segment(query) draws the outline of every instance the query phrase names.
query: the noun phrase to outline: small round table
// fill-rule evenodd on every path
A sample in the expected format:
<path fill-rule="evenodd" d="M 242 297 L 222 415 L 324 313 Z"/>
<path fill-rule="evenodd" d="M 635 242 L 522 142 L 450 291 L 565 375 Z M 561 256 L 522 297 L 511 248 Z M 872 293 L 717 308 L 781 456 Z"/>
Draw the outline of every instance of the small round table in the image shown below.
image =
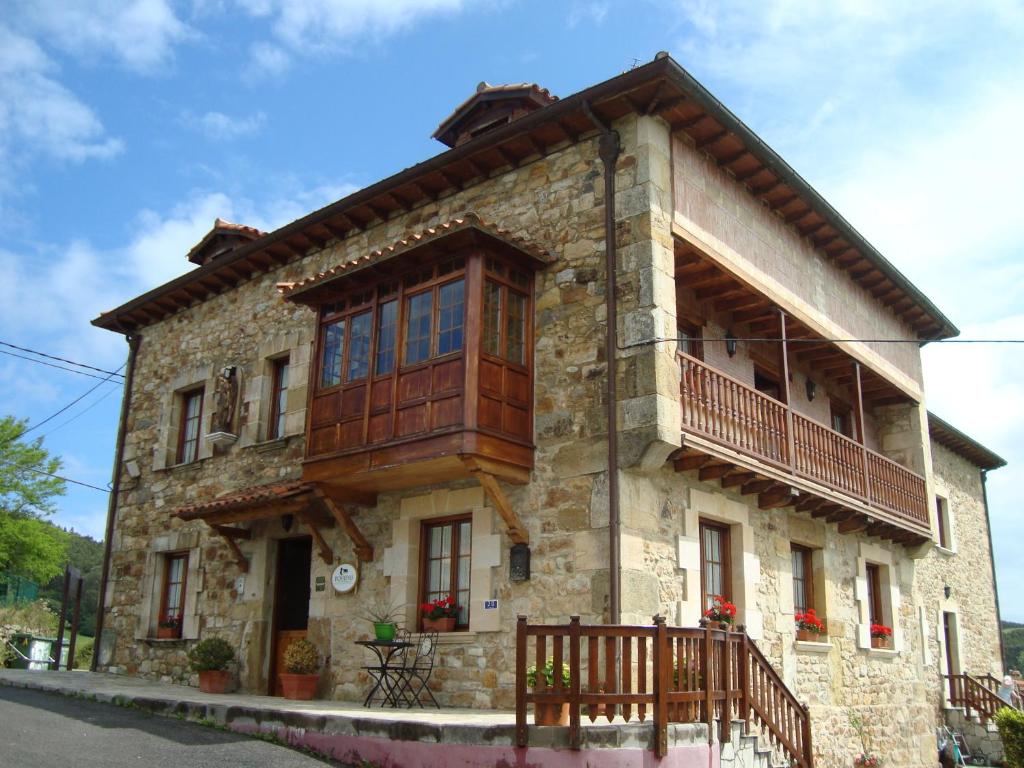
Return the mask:
<path fill-rule="evenodd" d="M 375 682 L 364 702 L 364 707 L 369 705 L 379 689 L 383 694 L 382 707 L 389 704 L 393 707 L 399 707 L 397 693 L 392 684 L 391 674 L 402 668 L 401 665 L 391 665 L 394 658 L 401 652 L 414 645 L 410 642 L 401 640 L 384 641 L 380 640 L 360 640 L 355 643 L 373 651 L 380 663 L 376 666 L 363 667 L 375 678 Z"/>

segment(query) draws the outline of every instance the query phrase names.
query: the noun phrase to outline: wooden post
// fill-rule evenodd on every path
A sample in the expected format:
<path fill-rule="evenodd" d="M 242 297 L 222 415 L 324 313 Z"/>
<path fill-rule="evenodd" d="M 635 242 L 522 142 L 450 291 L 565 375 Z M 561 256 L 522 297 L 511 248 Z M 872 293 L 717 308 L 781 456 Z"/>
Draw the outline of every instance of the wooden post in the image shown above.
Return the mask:
<path fill-rule="evenodd" d="M 780 309 L 779 311 L 781 350 L 780 354 L 782 370 L 782 396 L 786 407 L 785 414 L 786 441 L 788 456 L 788 463 L 791 469 L 795 470 L 796 463 L 794 430 L 793 423 L 790 386 L 790 375 L 788 359 L 788 344 L 786 330 L 786 316 L 784 311 Z"/>
<path fill-rule="evenodd" d="M 708 740 L 709 744 L 713 742 L 714 738 L 713 724 L 714 720 L 714 706 L 712 676 L 713 668 L 712 662 L 713 646 L 712 630 L 707 624 L 704 629 L 704 646 L 702 662 L 702 673 L 705 697 L 705 720 L 708 731 Z"/>
<path fill-rule="evenodd" d="M 526 633 L 527 617 L 520 614 L 517 619 L 516 638 L 515 675 L 516 723 L 516 746 L 525 748 L 528 744 L 528 734 L 526 722 L 526 654 L 527 637 Z"/>
<path fill-rule="evenodd" d="M 70 566 L 66 565 L 64 576 L 61 609 L 59 619 L 58 632 L 56 646 L 53 652 L 53 660 L 48 667 L 52 670 L 59 670 L 60 664 L 60 656 L 63 643 L 67 611 L 67 607 L 71 575 Z"/>
<path fill-rule="evenodd" d="M 854 379 L 857 399 L 856 418 L 857 438 L 861 446 L 863 489 L 863 496 L 868 499 L 872 498 L 868 464 L 868 459 L 865 441 L 864 422 L 864 412 L 861 367 L 859 362 L 854 362 Z"/>
<path fill-rule="evenodd" d="M 722 648 L 720 677 L 725 695 L 720 722 L 720 739 L 723 744 L 731 741 L 732 704 L 731 657 L 733 643 L 730 636 L 731 632 L 727 629 L 725 633 L 725 637 Z"/>
<path fill-rule="evenodd" d="M 655 753 L 658 758 L 664 758 L 667 754 L 667 729 L 668 717 L 666 693 L 668 689 L 669 676 L 668 671 L 671 667 L 672 661 L 667 645 L 667 634 L 665 618 L 659 615 L 654 617 L 655 632 L 654 645 L 654 721 Z"/>
<path fill-rule="evenodd" d="M 74 669 L 74 659 L 77 635 L 78 634 L 81 609 L 82 594 L 84 586 L 84 579 L 77 570 L 72 568 L 71 570 L 75 585 L 75 601 L 72 621 L 67 664 L 66 668 L 69 672 Z M 60 659 L 58 658 L 58 668 Z"/>
<path fill-rule="evenodd" d="M 737 651 L 739 657 L 738 662 L 739 666 L 741 698 L 740 701 L 740 714 L 746 728 L 749 721 L 750 701 L 749 652 L 749 639 L 743 626 L 738 626 L 738 631 L 742 632 L 740 646 Z"/>
<path fill-rule="evenodd" d="M 581 688 L 580 673 L 581 662 L 580 641 L 581 636 L 580 625 L 580 616 L 570 616 L 569 637 L 570 690 L 569 695 L 569 740 L 570 748 L 576 750 L 580 749 L 580 692 Z"/>
<path fill-rule="evenodd" d="M 803 717 L 802 724 L 803 757 L 804 759 L 803 768 L 813 768 L 813 758 L 812 735 L 809 708 L 806 704 L 802 704 Z"/>

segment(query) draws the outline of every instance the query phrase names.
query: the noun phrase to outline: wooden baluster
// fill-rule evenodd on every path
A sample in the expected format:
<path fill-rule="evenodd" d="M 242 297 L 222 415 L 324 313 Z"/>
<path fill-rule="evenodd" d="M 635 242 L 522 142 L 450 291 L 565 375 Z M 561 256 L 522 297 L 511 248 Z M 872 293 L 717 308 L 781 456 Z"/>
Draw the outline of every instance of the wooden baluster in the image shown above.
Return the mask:
<path fill-rule="evenodd" d="M 580 715 L 580 693 L 581 689 L 580 672 L 580 643 L 581 639 L 580 616 L 570 616 L 569 640 L 570 664 L 570 685 L 569 708 L 570 717 L 569 728 L 569 741 L 571 749 L 579 749 L 581 740 Z"/>
<path fill-rule="evenodd" d="M 665 618 L 657 615 L 654 619 L 655 626 L 654 649 L 654 701 L 653 726 L 655 737 L 655 753 L 658 758 L 664 758 L 667 754 L 667 729 L 668 719 L 666 694 L 671 674 L 671 656 L 669 652 L 665 622 Z"/>
<path fill-rule="evenodd" d="M 646 637 L 641 637 L 638 641 L 637 676 L 637 692 L 642 695 L 647 694 L 647 641 Z M 645 702 L 641 701 L 637 706 L 638 714 L 638 718 L 641 722 L 645 722 L 646 716 L 647 706 Z"/>
<path fill-rule="evenodd" d="M 553 679 L 552 688 L 560 693 L 565 689 L 562 673 L 563 667 L 563 643 L 564 639 L 562 635 L 554 635 L 552 638 L 552 657 Z"/>
<path fill-rule="evenodd" d="M 632 637 L 622 637 L 622 646 L 621 667 L 620 671 L 621 677 L 621 692 L 625 694 L 632 693 Z M 632 716 L 632 704 L 622 704 L 621 714 L 628 723 Z"/>
<path fill-rule="evenodd" d="M 527 617 L 520 614 L 517 618 L 516 637 L 516 663 L 515 667 L 516 683 L 515 697 L 516 701 L 516 744 L 520 747 L 526 747 L 528 742 L 528 732 L 526 720 L 526 677 L 527 637 L 526 633 L 527 623 Z"/>
<path fill-rule="evenodd" d="M 605 639 L 605 646 L 604 650 L 605 658 L 605 689 L 606 693 L 613 694 L 617 692 L 616 664 L 616 637 L 608 635 Z M 616 704 L 606 703 L 604 711 L 608 721 L 611 722 L 615 716 L 617 708 Z"/>
<path fill-rule="evenodd" d="M 709 744 L 714 739 L 713 729 L 714 711 L 713 686 L 712 680 L 713 674 L 713 643 L 712 630 L 706 626 L 704 630 L 702 663 L 703 677 L 704 709 L 704 720 L 707 726 Z"/>
<path fill-rule="evenodd" d="M 599 681 L 599 647 L 598 638 L 593 635 L 588 635 L 588 693 L 593 694 L 598 694 L 601 688 Z M 592 723 L 596 720 L 598 712 L 598 706 L 595 704 L 591 704 L 588 709 L 588 714 Z"/>
<path fill-rule="evenodd" d="M 733 701 L 732 694 L 730 646 L 731 642 L 729 638 L 730 634 L 727 629 L 721 648 L 721 686 L 724 691 L 724 696 L 720 721 L 720 743 L 727 743 L 731 741 L 731 726 Z"/>

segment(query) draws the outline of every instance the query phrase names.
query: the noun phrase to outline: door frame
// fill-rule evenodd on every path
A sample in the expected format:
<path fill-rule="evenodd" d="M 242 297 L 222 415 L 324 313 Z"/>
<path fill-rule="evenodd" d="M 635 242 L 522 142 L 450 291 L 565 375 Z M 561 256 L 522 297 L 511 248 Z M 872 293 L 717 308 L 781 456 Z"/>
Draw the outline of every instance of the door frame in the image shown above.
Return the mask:
<path fill-rule="evenodd" d="M 278 672 L 277 666 L 278 644 L 280 612 L 280 591 L 282 586 L 281 573 L 282 542 L 300 540 L 304 539 L 309 542 L 311 563 L 310 572 L 312 572 L 312 536 L 299 534 L 275 539 L 274 568 L 274 579 L 270 593 L 272 601 L 271 619 L 269 629 L 270 636 L 267 685 L 266 686 L 267 695 L 274 696 L 279 696 L 276 685 Z M 308 631 L 308 605 L 307 607 L 307 633 Z"/>

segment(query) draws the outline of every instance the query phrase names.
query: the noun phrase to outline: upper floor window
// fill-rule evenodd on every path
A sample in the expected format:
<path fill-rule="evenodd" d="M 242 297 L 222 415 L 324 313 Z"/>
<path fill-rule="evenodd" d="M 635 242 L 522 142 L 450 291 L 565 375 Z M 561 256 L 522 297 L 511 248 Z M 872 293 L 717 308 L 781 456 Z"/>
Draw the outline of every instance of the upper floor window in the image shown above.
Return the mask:
<path fill-rule="evenodd" d="M 422 525 L 421 566 L 422 571 L 420 604 L 451 597 L 460 608 L 456 625 L 460 628 L 468 627 L 469 621 L 470 579 L 472 525 L 469 515 L 443 520 L 426 522 Z"/>
<path fill-rule="evenodd" d="M 203 387 L 180 394 L 181 400 L 179 434 L 177 456 L 177 463 L 182 464 L 195 462 L 198 457 L 202 415 Z"/>
<path fill-rule="evenodd" d="M 287 407 L 287 400 L 289 372 L 289 357 L 274 359 L 273 364 L 270 409 L 267 434 L 267 440 L 273 440 L 282 437 L 285 433 L 285 418 Z"/>
<path fill-rule="evenodd" d="M 952 550 L 952 541 L 948 499 L 940 496 L 936 496 L 936 510 L 938 534 L 938 543 L 940 547 L 948 550 Z"/>
<path fill-rule="evenodd" d="M 683 353 L 699 360 L 703 360 L 703 349 L 701 329 L 698 324 L 682 320 L 677 321 L 677 338 L 678 350 Z"/>
<path fill-rule="evenodd" d="M 771 397 L 777 400 L 782 400 L 782 390 L 779 376 L 774 373 L 760 366 L 755 366 L 754 371 L 754 388 L 758 391 Z"/>
<path fill-rule="evenodd" d="M 524 292 L 529 285 L 529 278 L 525 272 L 508 266 L 495 259 L 486 259 L 487 275 L 484 288 L 482 351 L 486 354 L 520 365 L 526 365 L 526 340 L 527 296 Z"/>
<path fill-rule="evenodd" d="M 844 403 L 834 400 L 830 400 L 830 425 L 833 430 L 845 436 L 852 438 L 854 437 L 853 422 L 850 407 Z"/>

